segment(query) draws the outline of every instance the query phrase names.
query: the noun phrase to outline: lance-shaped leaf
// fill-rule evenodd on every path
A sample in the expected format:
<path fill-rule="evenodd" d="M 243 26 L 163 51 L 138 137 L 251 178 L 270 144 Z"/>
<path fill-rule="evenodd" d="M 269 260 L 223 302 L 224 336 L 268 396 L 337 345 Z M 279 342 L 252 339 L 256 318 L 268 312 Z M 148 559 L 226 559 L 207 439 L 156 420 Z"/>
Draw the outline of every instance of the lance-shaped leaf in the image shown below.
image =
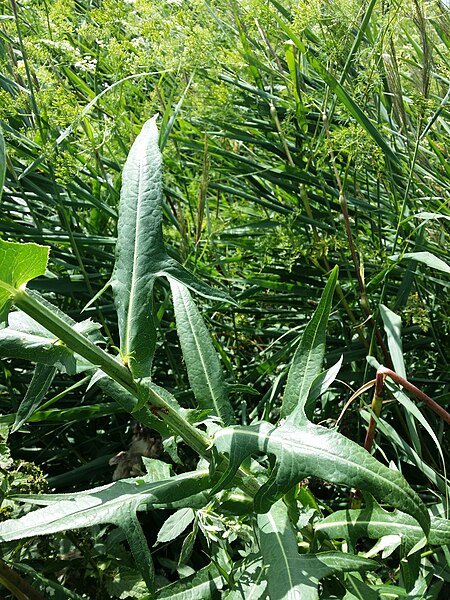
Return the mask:
<path fill-rule="evenodd" d="M 296 351 L 290 368 L 282 404 L 281 413 L 282 417 L 288 417 L 291 422 L 301 424 L 305 419 L 305 415 L 310 416 L 314 407 L 314 402 L 307 402 L 311 386 L 317 377 L 321 374 L 323 360 L 325 353 L 326 331 L 333 296 L 337 281 L 338 270 L 336 266 L 332 271 L 323 293 L 319 304 L 311 320 L 306 327 L 299 345 Z"/>
<path fill-rule="evenodd" d="M 278 427 L 273 427 L 265 422 L 255 426 L 226 428 L 216 434 L 214 443 L 218 451 L 229 454 L 230 466 L 228 471 L 214 488 L 214 492 L 230 483 L 241 463 L 250 455 L 262 452 L 269 455 L 274 455 L 276 462 L 269 479 L 260 489 L 254 500 L 256 512 L 266 512 L 274 502 L 280 498 L 297 483 L 307 476 L 314 476 L 324 480 L 370 492 L 374 496 L 413 516 L 427 533 L 430 520 L 424 504 L 399 472 L 390 469 L 383 465 L 357 444 L 338 433 L 308 422 L 301 426 L 295 426 L 288 422 Z"/>
<path fill-rule="evenodd" d="M 191 387 L 200 408 L 212 411 L 215 415 L 220 417 L 225 424 L 229 425 L 235 422 L 232 408 L 228 398 L 227 388 L 224 381 L 222 368 L 219 359 L 201 315 L 194 303 L 188 290 L 184 285 L 174 280 L 170 279 L 178 333 Z"/>
<path fill-rule="evenodd" d="M 351 541 L 354 545 L 361 537 L 376 539 L 389 535 L 399 535 L 407 553 L 423 538 L 423 532 L 417 521 L 409 515 L 396 510 L 388 512 L 381 508 L 373 499 L 364 509 L 358 509 L 340 510 L 330 515 L 315 525 L 315 530 L 323 533 L 331 539 L 345 539 Z M 430 545 L 444 546 L 450 544 L 450 521 L 432 515 L 428 539 Z"/>
<path fill-rule="evenodd" d="M 46 394 L 55 376 L 57 371 L 55 367 L 37 364 L 32 379 L 25 395 L 18 409 L 11 433 L 17 431 L 33 414 L 37 410 Z"/>
<path fill-rule="evenodd" d="M 10 242 L 6 242 L 0 239 L 0 323 L 6 321 L 9 310 L 13 302 L 15 292 L 22 286 L 32 279 L 44 274 L 47 267 L 49 248 L 32 243 L 25 244 Z"/>
<path fill-rule="evenodd" d="M 0 129 L 0 200 L 1 200 L 3 189 L 5 177 L 6 167 L 6 160 L 5 147 L 3 135 L 1 128 Z"/>
<path fill-rule="evenodd" d="M 412 260 L 426 265 L 430 267 L 446 273 L 450 273 L 450 266 L 444 261 L 435 255 L 427 251 L 417 252 L 407 253 L 400 255 L 394 255 L 387 257 L 393 261 L 408 260 Z"/>
<path fill-rule="evenodd" d="M 162 184 L 162 158 L 158 145 L 158 133 L 156 125 L 156 116 L 145 123 L 131 149 L 123 170 L 115 265 L 111 283 L 114 293 L 119 325 L 121 352 L 129 359 L 132 372 L 140 377 L 149 375 L 156 340 L 156 336 L 151 309 L 151 296 L 156 275 L 165 259 L 165 252 L 162 234 L 162 213 L 161 206 Z"/>
<path fill-rule="evenodd" d="M 267 589 L 267 580 L 263 563 L 262 558 L 253 554 L 243 560 L 235 562 L 232 575 L 235 582 L 234 588 L 223 597 L 227 600 L 265 600 L 267 597 L 266 587 Z"/>
<path fill-rule="evenodd" d="M 143 479 L 135 479 L 124 480 L 82 492 L 63 494 L 15 497 L 29 503 L 47 505 L 18 519 L 11 519 L 0 524 L 0 541 L 10 541 L 38 535 L 45 535 L 76 528 L 88 527 L 101 524 L 113 524 L 123 529 L 137 563 L 148 586 L 151 590 L 154 582 L 152 560 L 144 534 L 135 513 L 140 507 L 164 504 L 192 496 L 207 488 L 211 484 L 206 471 L 193 472 L 154 483 L 144 483 Z"/>
<path fill-rule="evenodd" d="M 158 591 L 154 597 L 157 600 L 203 600 L 218 597 L 219 591 L 224 587 L 225 581 L 216 565 L 211 563 L 193 574 L 169 585 Z"/>
<path fill-rule="evenodd" d="M 0 342 L 0 358 L 15 358 L 27 360 L 42 365 L 53 366 L 59 370 L 71 374 L 79 373 L 93 368 L 93 365 L 59 342 L 58 338 L 22 311 L 12 311 L 8 317 L 9 325 L 1 331 Z M 77 324 L 66 316 L 72 326 L 77 326 L 77 330 L 86 334 L 85 324 L 89 328 L 93 321 L 88 320 Z"/>
<path fill-rule="evenodd" d="M 331 367 L 316 377 L 311 386 L 308 396 L 308 402 L 315 402 L 321 395 L 325 393 L 335 380 L 337 376 L 342 365 L 343 359 L 343 355 L 341 355 L 340 359 Z"/>
<path fill-rule="evenodd" d="M 276 502 L 266 514 L 257 516 L 259 541 L 268 588 L 269 597 L 273 600 L 290 600 L 296 598 L 301 598 L 305 600 L 318 600 L 318 579 L 309 578 L 302 570 L 300 556 L 298 552 L 297 537 L 287 515 L 287 510 L 282 502 Z"/>
<path fill-rule="evenodd" d="M 318 589 L 319 580 L 336 573 L 347 571 L 360 571 L 373 570 L 378 567 L 376 562 L 363 558 L 341 553 L 321 553 L 314 555 L 300 555 L 298 551 L 297 537 L 289 519 L 286 506 L 280 501 L 272 506 L 269 512 L 263 515 L 258 515 L 258 533 L 263 562 L 266 569 L 265 576 L 267 580 L 269 597 L 273 600 L 290 600 L 296 598 L 304 600 L 318 600 L 319 596 Z"/>
<path fill-rule="evenodd" d="M 158 133 L 155 116 L 144 124 L 130 151 L 123 171 L 115 265 L 111 281 L 118 315 L 121 353 L 127 361 L 134 376 L 139 378 L 149 376 L 156 343 L 156 331 L 152 309 L 152 291 L 157 277 L 169 275 L 207 297 L 226 299 L 224 295 L 198 280 L 168 255 L 164 245 L 162 229 L 162 158 L 158 143 Z"/>
<path fill-rule="evenodd" d="M 195 514 L 192 508 L 188 507 L 187 508 L 183 508 L 170 515 L 164 523 L 159 531 L 155 544 L 167 542 L 171 541 L 175 539 L 184 532 L 187 527 L 191 524 L 195 517 Z"/>

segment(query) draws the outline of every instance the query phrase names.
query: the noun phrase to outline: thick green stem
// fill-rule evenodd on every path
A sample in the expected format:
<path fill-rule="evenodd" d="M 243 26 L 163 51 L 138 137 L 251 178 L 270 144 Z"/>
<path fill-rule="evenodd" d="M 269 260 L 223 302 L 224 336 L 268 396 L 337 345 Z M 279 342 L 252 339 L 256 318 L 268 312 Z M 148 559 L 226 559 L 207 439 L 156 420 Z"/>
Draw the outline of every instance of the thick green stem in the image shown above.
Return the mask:
<path fill-rule="evenodd" d="M 27 293 L 25 289 L 20 289 L 14 293 L 14 304 L 56 336 L 70 349 L 81 356 L 100 369 L 132 393 L 136 394 L 136 386 L 130 371 L 113 357 L 92 342 L 86 337 L 77 331 L 33 296 Z"/>
<path fill-rule="evenodd" d="M 27 293 L 25 289 L 20 289 L 14 292 L 14 304 L 20 309 L 51 332 L 69 348 L 93 364 L 119 384 L 140 401 L 144 396 L 150 408 L 174 433 L 178 435 L 194 450 L 201 456 L 211 461 L 212 453 L 209 448 L 210 442 L 204 434 L 189 423 L 171 406 L 155 388 L 134 380 L 130 371 L 113 357 L 100 348 L 62 319 L 49 308 L 33 296 Z M 238 484 L 241 489 L 253 497 L 260 487 L 258 483 L 251 475 L 241 468 L 238 476 L 241 481 Z"/>
<path fill-rule="evenodd" d="M 14 299 L 15 305 L 53 333 L 69 348 L 90 362 L 118 383 L 139 400 L 145 394 L 150 405 L 164 422 L 187 443 L 202 456 L 206 455 L 209 442 L 201 432 L 191 425 L 153 389 L 138 383 L 134 380 L 130 371 L 113 357 L 97 346 L 86 337 L 77 331 L 33 296 L 29 295 L 23 288 L 15 292 Z"/>

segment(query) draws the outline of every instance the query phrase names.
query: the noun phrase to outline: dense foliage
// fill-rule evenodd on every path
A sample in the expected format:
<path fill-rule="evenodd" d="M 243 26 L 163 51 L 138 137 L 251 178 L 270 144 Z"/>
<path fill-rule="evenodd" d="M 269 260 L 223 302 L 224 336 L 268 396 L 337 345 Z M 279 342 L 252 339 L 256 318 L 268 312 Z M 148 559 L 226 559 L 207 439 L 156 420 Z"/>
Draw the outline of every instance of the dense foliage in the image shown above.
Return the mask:
<path fill-rule="evenodd" d="M 297 598 L 447 597 L 449 539 L 446 422 L 449 399 L 449 166 L 450 13 L 440 0 L 123 1 L 3 1 L 0 28 L 0 122 L 5 142 L 0 144 L 1 240 L 41 245 L 0 245 L 0 305 L 8 326 L 0 332 L 1 382 L 0 411 L 1 541 L 0 584 L 18 598 L 143 598 L 152 597 Z M 143 213 L 135 206 L 136 189 L 142 190 Z M 30 513 L 33 503 L 50 506 Z"/>

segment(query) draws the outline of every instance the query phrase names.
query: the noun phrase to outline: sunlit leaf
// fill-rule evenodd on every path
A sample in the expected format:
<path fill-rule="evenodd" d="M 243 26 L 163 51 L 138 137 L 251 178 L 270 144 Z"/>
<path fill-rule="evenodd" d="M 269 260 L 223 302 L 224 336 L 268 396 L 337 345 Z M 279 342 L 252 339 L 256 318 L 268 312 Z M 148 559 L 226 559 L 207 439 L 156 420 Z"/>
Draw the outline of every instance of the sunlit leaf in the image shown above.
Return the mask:
<path fill-rule="evenodd" d="M 322 365 L 325 352 L 326 330 L 330 313 L 332 300 L 338 277 L 338 269 L 336 266 L 330 275 L 319 304 L 311 320 L 307 325 L 295 354 L 290 368 L 282 405 L 281 415 L 288 418 L 293 423 L 300 423 L 305 420 L 305 415 L 309 417 L 314 407 L 313 396 L 308 403 L 308 398 L 311 386 L 322 370 Z"/>
<path fill-rule="evenodd" d="M 178 333 L 190 383 L 196 399 L 200 408 L 212 410 L 213 414 L 218 415 L 227 426 L 235 422 L 232 408 L 228 398 L 227 387 L 224 381 L 223 372 L 220 362 L 200 313 L 194 303 L 187 288 L 176 281 L 170 279 Z"/>
<path fill-rule="evenodd" d="M 47 267 L 49 248 L 32 243 L 28 243 L 24 244 L 12 242 L 6 242 L 0 239 L 0 322 L 4 322 L 7 318 L 8 312 L 12 304 L 15 291 L 32 279 L 44 274 Z"/>
<path fill-rule="evenodd" d="M 275 501 L 280 498 L 294 485 L 307 476 L 314 476 L 333 483 L 368 491 L 374 496 L 415 517 L 426 532 L 429 527 L 429 516 L 423 503 L 399 472 L 391 470 L 372 457 L 366 450 L 337 432 L 309 423 L 298 427 L 286 422 L 277 428 L 266 423 L 247 427 L 236 427 L 223 429 L 216 434 L 214 443 L 219 452 L 226 452 L 230 458 L 230 467 L 215 489 L 225 486 L 231 482 L 239 466 L 247 456 L 261 452 L 275 457 L 276 463 L 267 482 L 262 487 L 255 497 L 255 508 L 257 512 L 266 512 Z"/>
<path fill-rule="evenodd" d="M 269 596 L 273 600 L 289 600 L 297 598 L 304 600 L 318 600 L 319 596 L 318 589 L 319 580 L 330 575 L 347 571 L 372 570 L 377 568 L 378 564 L 368 559 L 342 553 L 320 553 L 308 555 L 299 555 L 296 533 L 289 519 L 286 506 L 279 500 L 265 515 L 258 515 L 259 537 L 262 557 L 266 572 Z"/>
<path fill-rule="evenodd" d="M 194 511 L 190 508 L 184 508 L 177 511 L 166 520 L 158 533 L 156 543 L 168 542 L 173 540 L 183 533 L 183 532 L 192 522 L 195 516 Z"/>
<path fill-rule="evenodd" d="M 123 170 L 115 265 L 111 281 L 118 316 L 121 352 L 135 377 L 149 377 L 156 343 L 156 328 L 152 311 L 152 294 L 155 280 L 159 277 L 166 275 L 185 284 L 199 293 L 209 297 L 225 299 L 224 293 L 214 291 L 167 255 L 162 232 L 162 158 L 158 143 L 158 132 L 155 115 L 144 124 L 131 149 Z"/>
<path fill-rule="evenodd" d="M 388 512 L 373 500 L 363 509 L 352 509 L 337 511 L 315 524 L 315 530 L 322 532 L 332 539 L 347 539 L 354 544 L 361 538 L 367 537 L 374 539 L 379 539 L 386 535 L 399 535 L 407 553 L 423 538 L 423 531 L 416 520 L 409 515 L 397 510 Z M 450 521 L 439 517 L 431 516 L 431 523 L 428 538 L 428 544 L 442 546 L 450 544 Z"/>
<path fill-rule="evenodd" d="M 450 266 L 444 261 L 432 253 L 427 251 L 421 252 L 415 252 L 407 253 L 400 255 L 396 254 L 388 257 L 391 261 L 412 260 L 428 266 L 432 268 L 446 273 L 450 273 Z"/>

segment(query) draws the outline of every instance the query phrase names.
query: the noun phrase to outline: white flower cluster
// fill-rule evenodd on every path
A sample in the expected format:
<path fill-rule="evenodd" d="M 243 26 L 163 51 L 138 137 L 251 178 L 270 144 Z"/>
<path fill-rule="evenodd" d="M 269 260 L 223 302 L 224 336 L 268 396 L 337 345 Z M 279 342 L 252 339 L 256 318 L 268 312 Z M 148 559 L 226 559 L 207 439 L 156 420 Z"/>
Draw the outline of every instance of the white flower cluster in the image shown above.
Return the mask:
<path fill-rule="evenodd" d="M 53 49 L 59 53 L 65 55 L 66 59 L 69 58 L 75 68 L 81 71 L 87 72 L 91 72 L 95 71 L 97 63 L 97 59 L 96 59 L 90 55 L 82 55 L 79 50 L 79 49 L 71 45 L 68 41 L 62 40 L 57 41 L 49 39 L 43 38 L 37 44 Z"/>
<path fill-rule="evenodd" d="M 91 56 L 87 55 L 82 57 L 79 61 L 75 62 L 74 65 L 75 68 L 85 72 L 94 72 L 96 68 L 97 63 L 97 59 Z"/>
<path fill-rule="evenodd" d="M 64 40 L 60 40 L 56 41 L 50 39 L 42 38 L 39 43 L 59 51 L 66 53 L 76 53 L 79 51 L 73 47 L 68 41 Z"/>

